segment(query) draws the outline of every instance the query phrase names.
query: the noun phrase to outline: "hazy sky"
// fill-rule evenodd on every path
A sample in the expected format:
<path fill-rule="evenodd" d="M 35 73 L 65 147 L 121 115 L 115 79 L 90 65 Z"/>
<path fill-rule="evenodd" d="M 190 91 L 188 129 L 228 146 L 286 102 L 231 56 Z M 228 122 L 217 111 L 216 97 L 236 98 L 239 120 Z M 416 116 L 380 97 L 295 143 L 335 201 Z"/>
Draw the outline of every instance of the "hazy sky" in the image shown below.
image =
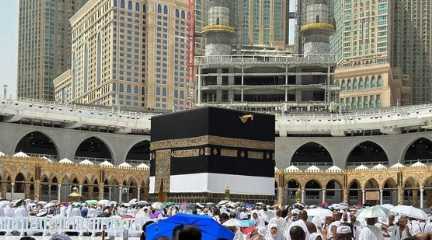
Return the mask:
<path fill-rule="evenodd" d="M 11 95 L 16 96 L 17 55 L 18 31 L 17 32 L 18 24 L 17 26 L 18 18 L 18 0 L 0 0 L 2 4 L 0 8 L 0 84 L 1 92 L 0 97 L 3 97 L 3 85 L 6 84 L 8 85 L 8 95 L 13 94 Z"/>
<path fill-rule="evenodd" d="M 18 0 L 0 0 L 2 4 L 0 8 L 0 77 L 0 97 L 3 97 L 3 85 L 6 84 L 8 85 L 8 95 L 16 96 L 17 63 L 17 54 L 18 32 Z M 291 1 L 291 12 L 295 7 L 295 1 Z M 290 25 L 290 29 L 293 29 L 295 23 L 291 21 Z M 291 38 L 292 40 L 292 33 Z"/>

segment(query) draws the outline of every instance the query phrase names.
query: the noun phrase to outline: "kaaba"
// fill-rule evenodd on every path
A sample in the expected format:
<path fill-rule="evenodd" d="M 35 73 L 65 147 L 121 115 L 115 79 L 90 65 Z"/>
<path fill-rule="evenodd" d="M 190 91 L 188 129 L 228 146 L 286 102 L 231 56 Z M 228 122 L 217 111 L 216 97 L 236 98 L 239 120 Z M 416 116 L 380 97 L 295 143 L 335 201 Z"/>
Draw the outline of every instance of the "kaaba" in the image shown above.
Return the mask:
<path fill-rule="evenodd" d="M 235 201 L 255 201 L 272 202 L 274 198 L 275 181 L 274 176 L 274 143 L 275 117 L 271 115 L 238 111 L 213 107 L 204 107 L 195 109 L 156 116 L 151 119 L 151 141 L 150 193 L 153 199 L 166 200 L 178 202 L 213 202 L 224 199 L 229 199 Z"/>

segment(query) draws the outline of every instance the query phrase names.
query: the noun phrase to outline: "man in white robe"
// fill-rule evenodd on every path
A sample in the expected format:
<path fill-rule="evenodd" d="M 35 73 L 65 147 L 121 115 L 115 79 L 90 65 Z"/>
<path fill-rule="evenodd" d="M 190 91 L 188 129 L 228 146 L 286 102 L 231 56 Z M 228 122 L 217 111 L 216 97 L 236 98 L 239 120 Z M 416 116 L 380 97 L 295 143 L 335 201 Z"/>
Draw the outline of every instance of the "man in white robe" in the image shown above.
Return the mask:
<path fill-rule="evenodd" d="M 366 221 L 367 225 L 363 228 L 361 229 L 358 240 L 384 240 L 383 233 L 383 231 L 374 225 L 377 223 L 377 218 L 366 218 Z"/>

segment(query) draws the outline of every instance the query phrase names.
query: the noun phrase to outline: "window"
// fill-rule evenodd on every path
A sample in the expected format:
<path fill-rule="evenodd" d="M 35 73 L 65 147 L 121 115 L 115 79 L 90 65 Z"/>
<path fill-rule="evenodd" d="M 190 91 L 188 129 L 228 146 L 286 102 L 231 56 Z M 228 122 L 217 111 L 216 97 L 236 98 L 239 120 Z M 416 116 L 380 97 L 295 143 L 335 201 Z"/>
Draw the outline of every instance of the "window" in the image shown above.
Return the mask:
<path fill-rule="evenodd" d="M 116 7 L 117 7 L 117 0 L 113 0 L 113 6 Z"/>
<path fill-rule="evenodd" d="M 141 11 L 140 10 L 140 4 L 137 2 L 135 7 L 137 12 Z"/>
<path fill-rule="evenodd" d="M 125 8 L 125 0 L 121 0 L 120 8 L 121 6 L 121 8 Z"/>
<path fill-rule="evenodd" d="M 185 17 L 185 11 L 182 10 L 181 13 L 181 18 L 184 19 Z"/>
<path fill-rule="evenodd" d="M 128 10 L 132 10 L 132 1 L 128 1 Z"/>
<path fill-rule="evenodd" d="M 316 15 L 316 23 L 319 23 L 320 17 L 319 19 L 319 15 Z"/>
<path fill-rule="evenodd" d="M 176 10 L 176 17 L 179 18 L 180 16 L 179 10 L 177 8 Z"/>
<path fill-rule="evenodd" d="M 158 5 L 158 13 L 161 13 L 162 11 L 161 5 L 159 3 Z"/>
<path fill-rule="evenodd" d="M 166 6 L 164 6 L 164 14 L 168 14 L 168 7 Z"/>

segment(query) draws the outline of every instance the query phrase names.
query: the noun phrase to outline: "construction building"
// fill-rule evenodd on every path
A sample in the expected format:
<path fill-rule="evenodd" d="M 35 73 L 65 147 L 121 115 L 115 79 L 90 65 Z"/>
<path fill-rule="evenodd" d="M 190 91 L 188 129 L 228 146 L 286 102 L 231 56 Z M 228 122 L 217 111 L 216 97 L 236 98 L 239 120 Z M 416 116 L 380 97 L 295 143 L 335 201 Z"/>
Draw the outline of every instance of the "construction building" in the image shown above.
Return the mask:
<path fill-rule="evenodd" d="M 334 30 L 334 26 L 329 20 L 328 7 L 326 1 L 311 1 L 306 7 L 310 9 L 310 15 L 307 15 L 301 30 L 306 37 L 304 42 L 305 54 L 292 54 L 285 51 L 256 48 L 245 48 L 238 50 L 232 47 L 236 37 L 236 32 L 230 20 L 231 11 L 230 6 L 222 1 L 211 1 L 217 4 L 209 7 L 208 16 L 208 23 L 203 29 L 203 34 L 206 39 L 205 56 L 197 56 L 196 60 L 198 84 L 197 105 L 214 105 L 247 110 L 271 112 L 278 111 L 289 111 L 293 110 L 304 111 L 335 110 L 336 102 L 338 98 L 338 87 L 333 84 L 334 56 L 330 54 L 330 47 L 329 38 Z"/>

